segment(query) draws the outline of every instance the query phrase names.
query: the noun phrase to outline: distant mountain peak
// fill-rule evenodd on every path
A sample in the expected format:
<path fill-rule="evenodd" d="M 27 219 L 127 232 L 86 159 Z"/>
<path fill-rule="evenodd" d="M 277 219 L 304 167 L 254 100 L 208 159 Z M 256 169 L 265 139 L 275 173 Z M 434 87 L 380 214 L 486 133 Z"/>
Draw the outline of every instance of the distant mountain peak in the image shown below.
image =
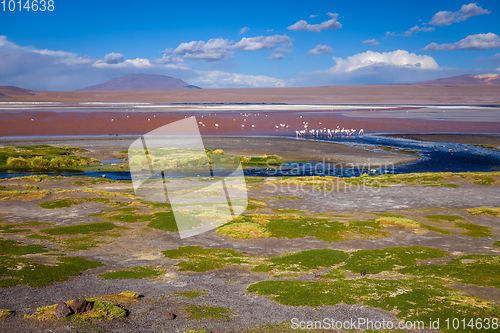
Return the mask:
<path fill-rule="evenodd" d="M 414 85 L 431 86 L 492 86 L 500 85 L 500 74 L 486 74 L 478 75 L 470 74 L 466 74 L 462 75 L 445 78 L 441 78 L 434 80 L 420 82 L 414 83 Z"/>
<path fill-rule="evenodd" d="M 156 90 L 179 89 L 202 89 L 200 88 L 189 84 L 180 79 L 167 76 L 151 74 L 131 74 L 126 76 L 114 78 L 103 83 L 77 90 L 80 91 L 108 91 L 131 90 Z"/>

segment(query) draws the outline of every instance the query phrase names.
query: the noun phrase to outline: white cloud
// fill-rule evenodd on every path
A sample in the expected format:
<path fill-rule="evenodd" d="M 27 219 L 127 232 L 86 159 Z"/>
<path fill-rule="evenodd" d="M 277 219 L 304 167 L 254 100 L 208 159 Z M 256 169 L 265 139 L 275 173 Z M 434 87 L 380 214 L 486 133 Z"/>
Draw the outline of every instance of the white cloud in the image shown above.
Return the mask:
<path fill-rule="evenodd" d="M 318 17 L 318 15 L 310 15 L 309 18 L 314 18 Z"/>
<path fill-rule="evenodd" d="M 280 60 L 284 59 L 285 55 L 281 53 L 275 53 L 271 54 L 268 58 L 269 59 Z"/>
<path fill-rule="evenodd" d="M 192 84 L 204 87 L 216 88 L 223 87 L 281 87 L 285 86 L 285 82 L 283 80 L 261 75 L 249 75 L 230 73 L 218 71 L 195 71 L 196 77 L 194 77 L 188 81 Z"/>
<path fill-rule="evenodd" d="M 249 27 L 244 27 L 240 29 L 239 34 L 243 34 L 247 32 L 249 29 Z"/>
<path fill-rule="evenodd" d="M 317 55 L 322 54 L 333 53 L 333 49 L 329 46 L 325 45 L 318 44 L 320 45 L 314 46 L 316 47 L 312 49 L 307 52 L 308 55 Z"/>
<path fill-rule="evenodd" d="M 464 4 L 459 11 L 454 12 L 446 11 L 440 11 L 434 15 L 429 23 L 430 24 L 438 26 L 443 26 L 450 25 L 453 23 L 464 21 L 471 17 L 480 15 L 489 14 L 490 11 L 482 8 L 481 6 L 477 6 L 477 3 L 471 3 L 466 5 Z"/>
<path fill-rule="evenodd" d="M 480 34 L 470 35 L 463 39 L 459 41 L 452 44 L 438 44 L 434 42 L 425 46 L 422 50 L 430 51 L 453 50 L 484 50 L 498 48 L 500 47 L 500 37 L 492 32 L 485 34 Z"/>
<path fill-rule="evenodd" d="M 319 32 L 322 30 L 336 30 L 334 29 L 342 28 L 342 24 L 337 21 L 338 17 L 338 13 L 330 13 L 330 12 L 326 14 L 332 18 L 327 21 L 323 22 L 319 24 L 308 24 L 305 20 L 301 20 L 292 25 L 287 27 L 287 29 L 295 31 L 302 31 L 300 30 L 307 31 Z"/>
<path fill-rule="evenodd" d="M 200 60 L 209 62 L 212 61 L 220 61 L 227 60 L 233 56 L 233 52 L 229 51 L 230 46 L 230 42 L 228 40 L 220 38 L 211 39 L 206 42 L 202 41 L 194 41 L 187 43 L 181 43 L 173 52 L 174 54 L 181 55 L 187 59 Z"/>
<path fill-rule="evenodd" d="M 375 39 L 369 39 L 364 41 L 361 43 L 375 45 L 379 45 L 379 42 Z"/>
<path fill-rule="evenodd" d="M 118 63 L 109 63 L 105 61 L 107 60 L 98 60 L 91 66 L 98 68 L 132 68 L 145 69 L 154 67 L 154 66 L 149 59 L 143 58 L 137 58 L 135 59 L 128 59 Z"/>
<path fill-rule="evenodd" d="M 410 36 L 414 33 L 417 33 L 422 31 L 425 32 L 435 31 L 435 28 L 433 27 L 420 27 L 417 25 L 416 25 L 404 33 L 405 38 L 406 37 Z"/>
<path fill-rule="evenodd" d="M 334 57 L 332 59 L 336 61 L 336 65 L 330 69 L 330 72 L 335 73 L 335 72 L 339 73 L 352 72 L 361 69 L 361 68 L 386 66 L 421 69 L 436 69 L 439 67 L 436 61 L 431 56 L 425 55 L 418 55 L 414 53 L 410 53 L 404 50 L 394 50 L 396 51 L 379 53 L 379 52 L 368 51 L 350 56 L 345 59 Z"/>
<path fill-rule="evenodd" d="M 500 67 L 499 66 L 496 70 L 496 71 L 500 71 Z"/>
<path fill-rule="evenodd" d="M 123 62 L 124 60 L 124 55 L 120 53 L 117 53 L 113 52 L 108 54 L 104 57 L 104 62 L 108 64 L 118 64 Z"/>
<path fill-rule="evenodd" d="M 285 48 L 291 44 L 292 39 L 285 35 L 275 35 L 271 36 L 261 36 L 248 38 L 244 37 L 242 40 L 230 47 L 242 51 L 253 51 L 267 49 L 274 49 L 277 47 L 276 44 L 281 43 L 283 44 Z"/>

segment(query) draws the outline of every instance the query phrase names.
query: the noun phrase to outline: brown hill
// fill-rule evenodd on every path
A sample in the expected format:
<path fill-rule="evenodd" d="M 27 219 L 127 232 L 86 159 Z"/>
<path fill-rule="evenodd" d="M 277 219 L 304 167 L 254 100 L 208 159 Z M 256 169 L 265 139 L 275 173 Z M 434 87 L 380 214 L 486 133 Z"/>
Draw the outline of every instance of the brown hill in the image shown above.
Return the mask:
<path fill-rule="evenodd" d="M 479 75 L 467 74 L 465 75 L 455 76 L 446 78 L 442 78 L 434 80 L 414 83 L 414 85 L 427 86 L 481 86 L 500 85 L 500 74 L 487 74 Z"/>
<path fill-rule="evenodd" d="M 122 77 L 114 78 L 106 82 L 77 90 L 78 91 L 110 91 L 133 90 L 156 90 L 179 89 L 200 89 L 200 88 L 189 84 L 180 79 L 160 75 L 144 74 L 132 74 Z"/>
<path fill-rule="evenodd" d="M 0 86 L 0 97 L 5 96 L 10 96 L 29 95 L 35 95 L 35 92 L 34 92 L 30 90 L 17 87 L 13 86 Z"/>

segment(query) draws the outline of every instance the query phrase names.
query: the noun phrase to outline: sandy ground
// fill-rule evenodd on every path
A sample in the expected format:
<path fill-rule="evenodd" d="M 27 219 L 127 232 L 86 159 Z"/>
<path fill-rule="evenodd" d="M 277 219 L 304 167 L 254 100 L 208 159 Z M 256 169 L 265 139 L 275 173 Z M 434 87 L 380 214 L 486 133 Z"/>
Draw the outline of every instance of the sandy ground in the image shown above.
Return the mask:
<path fill-rule="evenodd" d="M 429 232 L 418 234 L 408 229 L 394 229 L 391 236 L 374 240 L 334 242 L 330 243 L 309 237 L 298 239 L 268 239 L 238 240 L 221 236 L 214 231 L 182 240 L 176 234 L 153 229 L 144 231 L 145 223 L 124 223 L 131 229 L 121 236 L 97 247 L 71 254 L 103 262 L 106 266 L 83 272 L 82 276 L 41 288 L 17 286 L 1 290 L 1 307 L 15 310 L 14 315 L 0 322 L 0 332 L 74 332 L 78 327 L 74 324 L 63 321 L 53 322 L 37 322 L 23 319 L 23 315 L 34 311 L 37 307 L 84 296 L 95 296 L 131 290 L 142 294 L 143 298 L 126 306 L 130 312 L 127 318 L 110 322 L 98 322 L 93 326 L 111 332 L 182 332 L 187 329 L 204 329 L 216 332 L 234 332 L 267 324 L 277 324 L 295 317 L 308 320 L 320 317 L 333 317 L 340 320 L 363 317 L 379 320 L 394 320 L 393 315 L 384 311 L 359 305 L 342 305 L 313 308 L 283 306 L 264 297 L 257 297 L 246 292 L 248 284 L 268 279 L 266 274 L 252 273 L 247 269 L 233 266 L 200 274 L 176 271 L 174 265 L 176 261 L 162 256 L 160 251 L 181 246 L 198 245 L 211 248 L 232 248 L 252 256 L 271 256 L 293 251 L 321 248 L 345 250 L 374 249 L 392 246 L 427 246 L 443 249 L 457 256 L 465 254 L 500 254 L 500 248 L 493 246 L 494 238 L 475 238 L 456 235 L 445 235 Z M 250 188 L 249 196 L 266 200 L 269 209 L 288 208 L 303 209 L 309 212 L 382 212 L 427 207 L 447 207 L 438 212 L 444 214 L 465 214 L 454 209 L 498 205 L 500 194 L 496 186 L 463 185 L 459 188 L 416 188 L 401 186 L 374 190 L 370 188 L 356 187 L 349 191 L 333 192 L 324 195 L 312 192 L 299 192 L 286 188 L 275 189 L 271 184 Z M 34 216 L 40 221 L 66 225 L 99 221 L 98 217 L 85 217 L 89 213 L 101 211 L 106 206 L 90 203 L 54 210 L 42 209 L 37 205 L 42 200 L 28 201 L 2 200 L 0 204 L 0 212 L 15 214 L 1 216 L 11 223 L 33 220 Z M 155 279 L 100 280 L 96 275 L 115 269 L 144 265 L 162 265 L 168 268 L 166 276 Z M 189 304 L 208 304 L 231 308 L 236 313 L 230 322 L 204 320 L 197 322 L 189 319 L 182 309 Z M 500 303 L 500 294 L 493 288 L 458 286 L 469 294 Z M 495 234 L 500 232 L 497 219 L 489 216 L 467 216 L 468 220 L 481 225 L 492 227 Z M 45 189 L 62 188 L 68 189 L 77 188 L 70 177 L 38 184 Z M 131 189 L 131 184 L 112 183 L 93 186 L 97 189 L 123 192 Z M 190 300 L 172 294 L 188 290 L 206 290 L 209 295 Z M 288 200 L 268 200 L 270 195 L 297 195 L 306 198 L 300 201 Z M 436 210 L 411 212 L 416 219 L 427 214 L 435 214 Z M 167 321 L 163 315 L 169 310 L 179 316 L 173 321 Z M 307 281 L 314 281 L 313 274 L 307 274 L 301 278 Z M 10 238 L 27 241 L 18 234 L 12 234 Z M 2 180 L 0 184 L 5 185 L 12 181 Z M 84 326 L 92 333 L 92 326 Z"/>
<path fill-rule="evenodd" d="M 256 156 L 277 154 L 287 160 L 322 161 L 344 165 L 355 164 L 368 164 L 372 167 L 379 165 L 385 165 L 405 163 L 417 160 L 416 156 L 367 151 L 363 149 L 358 149 L 339 144 L 328 142 L 318 142 L 285 138 L 235 137 L 220 137 L 204 136 L 203 141 L 206 149 L 223 149 L 227 154 L 249 156 Z M 0 138 L 0 145 L 26 145 L 39 144 L 60 145 L 80 147 L 91 151 L 82 155 L 99 159 L 107 159 L 120 158 L 119 151 L 127 150 L 132 142 L 136 140 L 136 136 L 118 137 L 111 136 L 102 138 L 90 137 L 40 138 Z"/>
<path fill-rule="evenodd" d="M 38 92 L 33 96 L 16 96 L 9 98 L 4 98 L 3 101 L 34 101 L 57 102 L 79 102 L 84 101 L 107 102 L 182 102 L 267 102 L 297 104 L 375 104 L 409 104 L 488 105 L 500 103 L 500 86 L 492 86 L 431 87 L 406 85 L 364 85 L 362 86 L 332 86 L 288 88 L 250 88 L 228 89 L 203 89 L 148 91 L 128 91 L 70 92 L 66 91 L 60 92 Z"/>

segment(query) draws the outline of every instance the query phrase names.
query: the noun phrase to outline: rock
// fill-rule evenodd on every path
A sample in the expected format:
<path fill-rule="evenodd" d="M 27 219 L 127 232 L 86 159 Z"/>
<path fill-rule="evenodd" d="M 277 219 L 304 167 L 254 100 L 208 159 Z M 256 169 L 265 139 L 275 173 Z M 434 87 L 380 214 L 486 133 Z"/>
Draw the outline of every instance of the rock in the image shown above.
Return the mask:
<path fill-rule="evenodd" d="M 87 304 L 85 310 L 86 311 L 91 311 L 93 307 L 93 302 L 87 302 Z"/>
<path fill-rule="evenodd" d="M 56 307 L 55 312 L 57 318 L 62 318 L 66 317 L 72 313 L 71 309 L 63 302 L 59 302 Z"/>
<path fill-rule="evenodd" d="M 361 276 L 365 276 L 366 275 L 366 271 L 364 270 L 361 271 Z"/>
<path fill-rule="evenodd" d="M 172 313 L 168 312 L 167 311 L 166 316 L 165 314 L 167 320 L 172 320 L 176 318 L 176 315 Z"/>
<path fill-rule="evenodd" d="M 84 299 L 76 299 L 70 306 L 71 310 L 75 313 L 81 313 L 85 312 L 87 304 L 87 301 Z"/>

